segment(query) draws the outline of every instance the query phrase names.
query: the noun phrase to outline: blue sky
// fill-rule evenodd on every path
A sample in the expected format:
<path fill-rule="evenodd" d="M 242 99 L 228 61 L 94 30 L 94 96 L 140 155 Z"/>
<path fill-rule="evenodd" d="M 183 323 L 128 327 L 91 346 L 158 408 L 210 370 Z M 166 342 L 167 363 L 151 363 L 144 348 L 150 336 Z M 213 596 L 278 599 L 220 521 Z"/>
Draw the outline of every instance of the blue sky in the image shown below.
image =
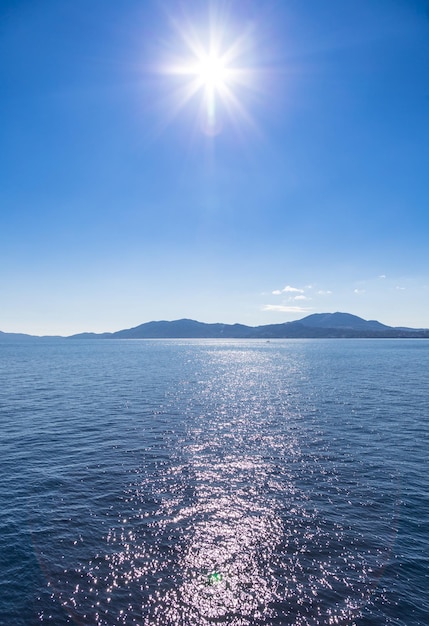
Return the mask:
<path fill-rule="evenodd" d="M 112 0 L 13 0 L 1 2 L 0 29 L 1 116 L 0 219 L 0 330 L 44 334 L 118 330 L 152 320 L 188 317 L 207 322 L 258 324 L 289 321 L 316 312 L 345 311 L 393 325 L 429 327 L 429 4 L 423 0 L 235 0 L 231 2 Z M 206 83 L 189 96 L 196 59 L 216 39 L 218 57 L 230 51 L 224 64 L 228 72 L 214 88 L 215 119 L 208 118 Z"/>

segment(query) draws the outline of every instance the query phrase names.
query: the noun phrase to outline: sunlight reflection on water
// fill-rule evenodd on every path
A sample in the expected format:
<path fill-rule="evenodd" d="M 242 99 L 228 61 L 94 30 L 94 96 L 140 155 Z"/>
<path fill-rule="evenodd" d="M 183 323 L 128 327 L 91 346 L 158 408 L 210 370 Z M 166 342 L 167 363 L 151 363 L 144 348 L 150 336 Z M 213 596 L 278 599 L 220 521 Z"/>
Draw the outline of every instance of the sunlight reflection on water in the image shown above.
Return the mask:
<path fill-rule="evenodd" d="M 162 459 L 158 460 L 156 450 L 147 449 L 126 494 L 104 517 L 108 529 L 97 552 L 89 559 L 85 541 L 74 540 L 74 560 L 77 564 L 49 574 L 54 594 L 75 622 L 94 625 L 127 624 L 177 626 L 291 624 L 306 626 L 321 624 L 353 624 L 370 595 L 373 576 L 385 559 L 385 550 L 343 523 L 337 510 L 345 506 L 346 491 L 338 486 L 337 462 L 324 458 L 319 429 L 312 430 L 312 404 L 304 394 L 305 366 L 300 364 L 298 384 L 295 377 L 298 367 L 292 359 L 278 367 L 276 361 L 262 351 L 242 350 L 213 351 L 207 355 L 193 377 L 187 371 L 179 394 L 177 388 L 153 419 L 164 425 Z M 316 458 L 311 451 L 315 440 L 319 441 Z M 61 541 L 62 554 L 66 554 L 66 541 Z M 307 419 L 302 419 L 304 405 Z"/>
<path fill-rule="evenodd" d="M 213 463 L 208 471 L 200 470 L 196 476 L 197 486 L 194 505 L 191 510 L 184 508 L 181 512 L 182 520 L 193 518 L 192 531 L 179 559 L 179 567 L 183 575 L 183 584 L 177 589 L 169 590 L 160 605 L 167 607 L 163 617 L 169 623 L 209 624 L 214 620 L 232 624 L 249 624 L 270 615 L 269 604 L 274 598 L 276 586 L 270 565 L 275 547 L 281 535 L 282 525 L 280 518 L 265 505 L 262 495 L 258 498 L 258 483 L 264 480 L 263 467 L 257 466 L 250 460 Z M 249 479 L 257 475 L 257 483 L 250 483 Z M 248 486 L 235 487 L 234 481 Z M 223 482 L 219 482 L 219 476 L 223 476 Z M 213 572 L 218 574 L 213 581 Z"/>

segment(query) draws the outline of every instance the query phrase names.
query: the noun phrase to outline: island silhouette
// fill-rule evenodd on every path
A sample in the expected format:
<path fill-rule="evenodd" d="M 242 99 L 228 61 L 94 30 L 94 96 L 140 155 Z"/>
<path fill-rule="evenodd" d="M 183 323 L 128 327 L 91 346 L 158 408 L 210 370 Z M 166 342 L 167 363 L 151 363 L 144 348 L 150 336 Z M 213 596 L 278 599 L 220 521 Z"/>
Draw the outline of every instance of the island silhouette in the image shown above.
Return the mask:
<path fill-rule="evenodd" d="M 416 329 L 404 327 L 392 327 L 375 320 L 367 320 L 352 314 L 340 312 L 333 313 L 318 313 L 307 316 L 299 320 L 276 324 L 262 325 L 253 327 L 241 324 L 205 323 L 190 319 L 182 319 L 171 321 L 152 321 L 144 323 L 132 328 L 111 332 L 100 333 L 86 332 L 72 335 L 66 338 L 73 339 L 174 339 L 186 338 L 193 339 L 266 339 L 303 338 L 429 338 L 429 329 Z M 0 331 L 0 339 L 21 338 L 31 338 L 35 336 L 16 333 L 5 333 Z"/>

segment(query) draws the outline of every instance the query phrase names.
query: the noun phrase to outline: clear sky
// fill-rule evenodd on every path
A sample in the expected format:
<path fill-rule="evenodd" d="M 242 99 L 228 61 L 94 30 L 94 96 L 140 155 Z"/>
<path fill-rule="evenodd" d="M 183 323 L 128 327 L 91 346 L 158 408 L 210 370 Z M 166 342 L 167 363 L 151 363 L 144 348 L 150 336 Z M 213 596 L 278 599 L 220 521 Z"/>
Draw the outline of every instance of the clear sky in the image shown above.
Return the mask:
<path fill-rule="evenodd" d="M 291 321 L 312 313 L 344 311 L 392 325 L 429 326 L 429 5 L 425 0 L 239 0 L 228 2 L 125 0 L 3 0 L 0 5 L 1 154 L 0 183 L 0 331 L 67 335 L 83 331 L 114 331 L 152 320 L 187 318 L 254 325 Z"/>

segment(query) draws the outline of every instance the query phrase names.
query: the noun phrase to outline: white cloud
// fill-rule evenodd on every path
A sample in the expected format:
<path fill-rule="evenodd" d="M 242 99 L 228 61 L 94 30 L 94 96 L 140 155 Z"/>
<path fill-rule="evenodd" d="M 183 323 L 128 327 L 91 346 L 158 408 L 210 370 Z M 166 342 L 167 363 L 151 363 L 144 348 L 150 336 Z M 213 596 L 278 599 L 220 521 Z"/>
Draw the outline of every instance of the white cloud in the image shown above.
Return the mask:
<path fill-rule="evenodd" d="M 284 293 L 304 293 L 304 289 L 293 287 L 289 285 L 280 290 L 278 289 L 272 291 L 272 295 L 280 295 Z"/>
<path fill-rule="evenodd" d="M 361 295 L 365 293 L 367 291 L 364 289 L 356 289 L 358 288 L 354 289 L 354 293 L 358 295 Z"/>
<path fill-rule="evenodd" d="M 330 290 L 320 290 L 316 293 L 319 295 L 331 295 L 333 292 Z"/>
<path fill-rule="evenodd" d="M 380 275 L 377 277 L 380 279 L 386 279 L 386 275 L 384 274 Z"/>
<path fill-rule="evenodd" d="M 310 300 L 312 299 L 304 295 L 297 295 L 290 299 L 294 300 L 292 301 L 305 300 Z"/>
<path fill-rule="evenodd" d="M 264 305 L 262 310 L 267 311 L 281 312 L 296 313 L 305 313 L 310 311 L 313 309 L 306 307 L 295 306 L 281 305 L 272 305 L 268 304 Z"/>
<path fill-rule="evenodd" d="M 396 290 L 402 290 L 400 291 L 407 289 L 404 287 L 400 286 L 396 286 Z"/>
<path fill-rule="evenodd" d="M 302 289 L 293 287 L 289 285 L 288 285 L 284 287 L 282 291 L 284 293 L 289 293 L 294 292 L 298 293 L 302 293 L 305 291 Z"/>

